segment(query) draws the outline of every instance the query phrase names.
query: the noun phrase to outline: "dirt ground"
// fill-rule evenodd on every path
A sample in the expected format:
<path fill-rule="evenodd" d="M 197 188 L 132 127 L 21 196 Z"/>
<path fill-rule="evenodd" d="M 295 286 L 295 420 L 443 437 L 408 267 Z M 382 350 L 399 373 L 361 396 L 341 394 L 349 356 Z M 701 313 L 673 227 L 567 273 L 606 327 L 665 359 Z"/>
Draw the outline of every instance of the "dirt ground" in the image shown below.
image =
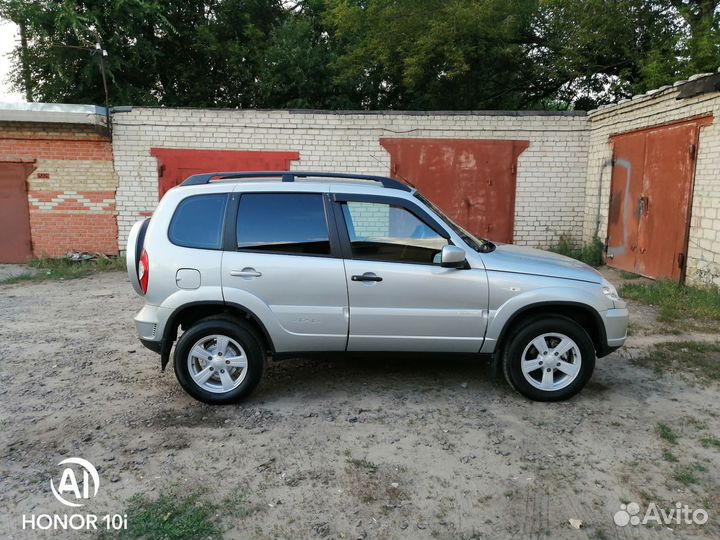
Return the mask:
<path fill-rule="evenodd" d="M 0 282 L 4 281 L 10 278 L 26 274 L 33 274 L 36 270 L 28 266 L 20 264 L 0 264 Z"/>
<path fill-rule="evenodd" d="M 246 403 L 216 408 L 195 402 L 181 390 L 171 370 L 161 374 L 158 356 L 140 346 L 131 319 L 141 304 L 122 273 L 114 272 L 77 280 L 0 285 L 0 535 L 4 538 L 92 538 L 94 533 L 29 533 L 21 530 L 22 514 L 67 513 L 50 492 L 49 479 L 58 475 L 58 461 L 71 455 L 86 458 L 98 468 L 101 480 L 98 496 L 82 511 L 122 513 L 133 494 L 155 495 L 167 491 L 204 490 L 206 501 L 216 503 L 239 494 L 236 511 L 223 505 L 219 517 L 226 539 L 268 538 L 489 539 L 720 538 L 720 449 L 700 443 L 720 434 L 718 386 L 636 366 L 630 359 L 660 340 L 717 340 L 717 334 L 665 335 L 651 307 L 631 305 L 633 335 L 624 349 L 598 361 L 593 379 L 581 394 L 567 403 L 531 403 L 495 381 L 487 363 L 469 360 L 376 358 L 321 360 L 298 359 L 272 362 L 260 387 Z M 707 510 L 711 519 L 705 525 L 616 527 L 612 516 L 630 501 L 672 508 L 676 502 Z M 662 423 L 678 437 L 674 442 L 658 433 Z M 582 520 L 582 529 L 572 528 L 569 519 Z"/>

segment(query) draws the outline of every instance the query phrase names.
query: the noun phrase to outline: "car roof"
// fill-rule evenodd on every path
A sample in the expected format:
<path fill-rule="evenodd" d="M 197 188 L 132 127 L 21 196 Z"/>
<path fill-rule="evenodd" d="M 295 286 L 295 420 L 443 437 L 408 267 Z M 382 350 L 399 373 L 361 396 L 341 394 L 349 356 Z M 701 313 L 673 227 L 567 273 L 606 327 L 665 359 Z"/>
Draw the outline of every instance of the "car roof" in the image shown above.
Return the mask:
<path fill-rule="evenodd" d="M 182 182 L 181 186 L 205 185 L 220 181 L 280 181 L 284 183 L 294 183 L 300 181 L 318 181 L 323 182 L 328 181 L 372 183 L 388 188 L 409 192 L 412 188 L 405 183 L 389 177 L 351 173 L 339 172 L 287 171 L 241 171 L 239 172 L 212 172 L 193 175 Z"/>
<path fill-rule="evenodd" d="M 313 192 L 324 193 L 328 192 L 368 194 L 404 197 L 413 193 L 415 189 L 400 181 L 386 177 L 344 173 L 312 172 L 282 171 L 264 171 L 260 172 L 231 172 L 207 173 L 191 176 L 172 191 L 188 194 L 193 193 L 231 192 Z"/>

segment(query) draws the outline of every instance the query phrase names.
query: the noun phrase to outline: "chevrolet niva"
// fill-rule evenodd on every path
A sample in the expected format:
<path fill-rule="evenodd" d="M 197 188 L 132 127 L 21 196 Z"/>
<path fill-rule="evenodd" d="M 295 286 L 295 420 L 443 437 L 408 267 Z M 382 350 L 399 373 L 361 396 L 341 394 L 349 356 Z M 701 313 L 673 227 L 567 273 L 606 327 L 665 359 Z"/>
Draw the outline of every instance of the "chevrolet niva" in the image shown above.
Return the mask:
<path fill-rule="evenodd" d="M 233 403 L 249 395 L 260 381 L 268 354 L 276 357 L 325 352 L 358 352 L 462 353 L 493 358 L 511 386 L 529 399 L 544 401 L 565 400 L 580 391 L 592 376 L 596 358 L 605 356 L 625 343 L 629 312 L 614 287 L 594 269 L 573 259 L 531 248 L 499 244 L 469 234 L 408 184 L 390 178 L 340 173 L 284 172 L 202 174 L 193 176 L 165 195 L 151 218 L 136 223 L 129 234 L 126 254 L 129 279 L 146 304 L 134 318 L 142 344 L 160 354 L 164 370 L 174 345 L 174 369 L 179 383 L 194 399 L 213 404 Z"/>

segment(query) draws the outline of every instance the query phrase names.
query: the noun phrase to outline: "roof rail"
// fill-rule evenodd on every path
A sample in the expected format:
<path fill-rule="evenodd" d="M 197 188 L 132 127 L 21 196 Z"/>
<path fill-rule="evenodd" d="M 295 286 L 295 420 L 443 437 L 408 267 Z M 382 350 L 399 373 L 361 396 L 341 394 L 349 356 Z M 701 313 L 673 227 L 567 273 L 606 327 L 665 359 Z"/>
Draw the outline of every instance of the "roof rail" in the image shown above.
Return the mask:
<path fill-rule="evenodd" d="M 410 187 L 400 181 L 386 177 L 356 174 L 344 173 L 310 172 L 284 171 L 263 171 L 259 172 L 221 172 L 198 174 L 189 177 L 179 185 L 184 186 L 200 185 L 207 184 L 214 180 L 239 179 L 272 178 L 280 178 L 282 182 L 294 182 L 296 178 L 331 178 L 361 180 L 372 181 L 381 183 L 384 188 L 397 189 L 405 191 L 411 191 Z"/>

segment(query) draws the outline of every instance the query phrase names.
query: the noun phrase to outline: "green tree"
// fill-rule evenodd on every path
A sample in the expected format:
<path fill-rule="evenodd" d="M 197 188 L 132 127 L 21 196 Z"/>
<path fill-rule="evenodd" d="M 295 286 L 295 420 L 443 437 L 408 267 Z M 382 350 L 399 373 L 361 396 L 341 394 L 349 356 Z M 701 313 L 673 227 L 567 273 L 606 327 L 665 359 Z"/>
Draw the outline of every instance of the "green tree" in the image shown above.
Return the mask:
<path fill-rule="evenodd" d="M 529 76 L 533 72 L 532 61 L 524 53 L 524 46 L 532 37 L 530 21 L 538 3 L 533 0 L 397 0 L 390 2 L 379 0 L 327 0 L 328 9 L 325 19 L 344 51 L 334 64 L 335 80 L 356 89 L 364 108 L 443 109 L 518 108 L 533 100 L 535 90 Z"/>
<path fill-rule="evenodd" d="M 686 24 L 686 30 L 683 35 L 682 50 L 685 62 L 684 72 L 688 75 L 694 73 L 708 72 L 716 70 L 720 64 L 720 0 L 670 0 L 670 4 L 674 7 L 681 16 Z"/>
<path fill-rule="evenodd" d="M 662 85 L 697 72 L 715 71 L 720 63 L 720 0 L 295 0 L 0 0 L 0 15 L 22 25 L 24 40 L 15 52 L 12 78 L 17 89 L 29 91 L 37 101 L 103 103 L 104 97 L 95 43 L 100 40 L 108 53 L 106 61 L 112 103 L 137 105 L 389 109 L 474 109 L 589 108 Z"/>
<path fill-rule="evenodd" d="M 104 99 L 97 54 L 92 52 L 99 38 L 108 52 L 106 60 L 112 102 L 141 105 L 254 106 L 254 90 L 255 78 L 268 35 L 284 12 L 281 0 L 234 0 L 212 1 L 186 0 L 75 0 L 49 1 L 5 0 L 0 3 L 0 15 L 24 26 L 28 43 L 25 57 L 36 100 L 54 102 L 102 103 Z M 13 81 L 18 89 L 23 87 L 22 51 L 16 50 Z"/>
<path fill-rule="evenodd" d="M 536 58 L 539 76 L 544 77 L 554 99 L 582 109 L 589 108 L 671 82 L 677 77 L 681 67 L 677 54 L 681 22 L 667 2 L 659 2 L 644 0 L 543 0 L 534 25 L 541 44 L 529 53 Z"/>
<path fill-rule="evenodd" d="M 361 108 L 351 86 L 340 84 L 333 80 L 332 67 L 339 53 L 337 43 L 323 25 L 324 0 L 307 0 L 296 5 L 270 33 L 257 76 L 257 103 L 264 108 L 316 108 L 336 109 Z"/>

